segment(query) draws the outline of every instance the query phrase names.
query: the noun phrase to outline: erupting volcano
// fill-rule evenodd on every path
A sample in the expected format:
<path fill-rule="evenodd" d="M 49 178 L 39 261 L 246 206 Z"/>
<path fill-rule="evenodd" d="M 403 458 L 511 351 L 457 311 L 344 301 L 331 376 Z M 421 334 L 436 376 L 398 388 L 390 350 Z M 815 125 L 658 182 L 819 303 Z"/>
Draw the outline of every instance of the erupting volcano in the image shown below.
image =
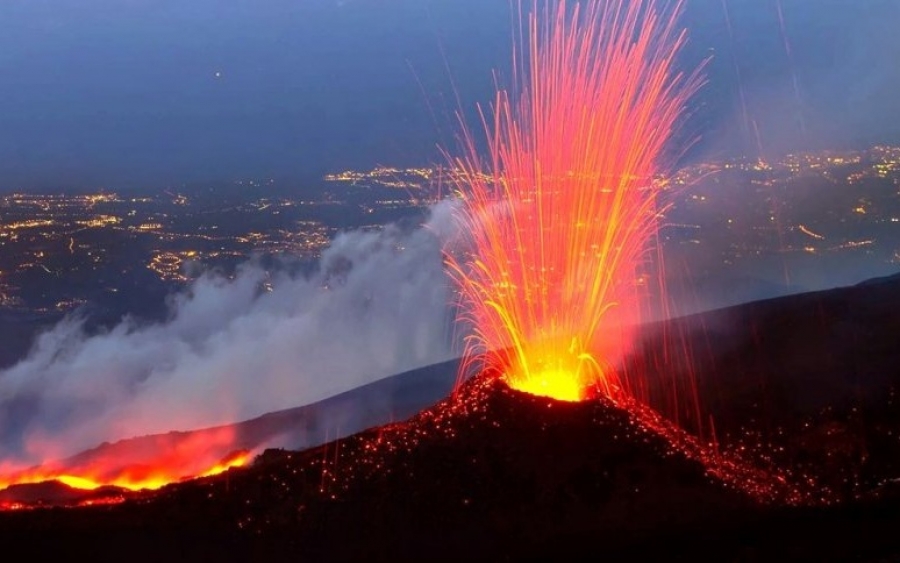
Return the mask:
<path fill-rule="evenodd" d="M 630 349 L 633 330 L 653 293 L 652 245 L 661 209 L 660 194 L 665 186 L 658 178 L 665 161 L 664 149 L 683 113 L 686 102 L 701 84 L 700 73 L 682 74 L 675 70 L 675 59 L 686 38 L 677 25 L 681 2 L 663 10 L 656 1 L 594 0 L 579 3 L 552 2 L 541 8 L 535 3 L 527 19 L 519 6 L 520 27 L 514 50 L 512 92 L 498 91 L 491 119 L 483 115 L 490 159 L 483 161 L 475 136 L 464 126 L 464 157 L 454 161 L 462 200 L 459 224 L 471 236 L 472 254 L 448 263 L 462 295 L 462 322 L 473 328 L 462 369 L 468 370 L 478 361 L 483 372 L 498 373 L 514 389 L 568 401 L 585 400 L 597 394 L 614 399 L 634 398 L 645 386 L 638 375 L 622 375 L 616 364 Z M 24 471 L 2 471 L 0 486 L 55 479 L 74 487 L 92 489 L 109 484 L 129 489 L 154 488 L 192 476 L 205 475 L 245 463 L 246 455 L 234 456 L 218 437 L 207 436 L 212 442 L 162 450 L 135 463 L 119 460 L 66 461 Z"/>
<path fill-rule="evenodd" d="M 47 559 L 99 554 L 143 558 L 302 560 L 633 559 L 684 559 L 859 558 L 861 545 L 874 556 L 895 556 L 900 503 L 900 392 L 900 354 L 894 340 L 900 325 L 900 277 L 835 291 L 782 298 L 678 318 L 667 316 L 662 255 L 655 246 L 670 187 L 663 178 L 679 153 L 669 148 L 691 98 L 704 83 L 701 68 L 684 74 L 675 68 L 687 35 L 678 25 L 684 0 L 552 0 L 541 6 L 534 0 L 528 15 L 519 3 L 511 91 L 499 89 L 490 111 L 480 111 L 485 143 L 462 120 L 463 156 L 451 159 L 458 196 L 455 219 L 466 240 L 445 250 L 446 264 L 460 297 L 458 327 L 468 336 L 463 357 L 387 377 L 313 403 L 222 426 L 126 439 L 30 469 L 0 464 L 0 542 L 10 550 L 25 546 Z M 437 242 L 427 247 L 438 282 L 447 282 Z M 312 377 L 333 377 L 330 365 L 311 372 Z M 447 295 L 442 292 L 437 307 L 446 315 Z M 390 252 L 405 250 L 393 239 Z"/>
<path fill-rule="evenodd" d="M 464 156 L 453 163 L 463 172 L 460 188 L 463 203 L 459 221 L 472 238 L 474 249 L 470 260 L 450 260 L 462 295 L 464 317 L 475 329 L 466 351 L 471 362 L 480 357 L 484 368 L 502 373 L 507 383 L 515 389 L 568 401 L 583 400 L 598 392 L 607 397 L 630 395 L 629 382 L 616 374 L 615 363 L 627 351 L 631 338 L 629 327 L 638 322 L 650 296 L 647 267 L 659 218 L 665 146 L 682 117 L 686 103 L 702 82 L 700 73 L 682 74 L 675 70 L 675 59 L 686 37 L 676 24 L 682 2 L 664 10 L 655 2 L 613 0 L 575 3 L 552 2 L 530 14 L 514 50 L 514 92 L 498 91 L 491 117 L 481 114 L 488 141 L 489 160 L 482 159 L 474 136 L 464 125 Z"/>

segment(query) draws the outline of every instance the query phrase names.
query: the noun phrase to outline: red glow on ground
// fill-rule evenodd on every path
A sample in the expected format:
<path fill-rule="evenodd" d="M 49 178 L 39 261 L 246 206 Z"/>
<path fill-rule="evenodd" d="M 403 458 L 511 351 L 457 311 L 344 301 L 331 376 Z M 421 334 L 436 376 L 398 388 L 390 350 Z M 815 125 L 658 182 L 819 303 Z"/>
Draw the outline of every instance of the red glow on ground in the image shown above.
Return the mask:
<path fill-rule="evenodd" d="M 488 159 L 481 156 L 474 135 L 464 126 L 465 155 L 453 162 L 462 172 L 459 189 L 462 201 L 460 221 L 474 243 L 471 257 L 448 259 L 462 296 L 463 318 L 475 328 L 466 353 L 470 365 L 477 357 L 482 368 L 502 373 L 510 387 L 573 402 L 590 398 L 594 390 L 612 398 L 628 392 L 628 384 L 617 376 L 612 366 L 626 353 L 632 337 L 629 327 L 640 321 L 646 282 L 641 276 L 658 227 L 660 183 L 653 180 L 661 172 L 664 146 L 677 126 L 687 100 L 700 85 L 699 75 L 684 76 L 674 69 L 674 60 L 685 38 L 675 23 L 682 4 L 663 12 L 655 1 L 591 0 L 579 3 L 549 2 L 541 8 L 535 3 L 514 50 L 514 93 L 499 90 L 490 116 L 482 114 L 489 146 Z"/>

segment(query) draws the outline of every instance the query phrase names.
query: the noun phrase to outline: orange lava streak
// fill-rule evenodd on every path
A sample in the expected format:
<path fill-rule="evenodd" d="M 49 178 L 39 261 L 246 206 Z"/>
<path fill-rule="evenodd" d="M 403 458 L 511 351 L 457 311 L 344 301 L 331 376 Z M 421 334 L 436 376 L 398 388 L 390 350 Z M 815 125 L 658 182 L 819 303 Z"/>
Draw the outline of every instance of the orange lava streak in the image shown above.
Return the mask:
<path fill-rule="evenodd" d="M 459 218 L 475 249 L 469 259 L 448 258 L 462 297 L 462 317 L 474 327 L 466 348 L 467 366 L 477 359 L 488 369 L 496 369 L 513 388 L 563 400 L 585 400 L 597 392 L 614 398 L 629 386 L 611 368 L 630 343 L 630 326 L 640 320 L 642 297 L 641 270 L 657 227 L 659 185 L 652 180 L 659 173 L 664 147 L 677 125 L 688 99 L 701 84 L 700 74 L 684 75 L 674 70 L 674 60 L 686 38 L 676 24 L 682 2 L 676 1 L 671 10 L 661 11 L 656 0 L 589 0 L 577 3 L 549 2 L 539 11 L 536 1 L 527 19 L 527 45 L 517 40 L 513 60 L 515 92 L 498 91 L 491 115 L 481 114 L 489 150 L 488 163 L 480 156 L 475 137 L 463 123 L 464 156 L 453 161 L 461 171 L 460 187 L 462 206 Z"/>
<path fill-rule="evenodd" d="M 168 484 L 194 478 L 207 477 L 220 474 L 232 468 L 245 466 L 251 459 L 250 452 L 242 451 L 230 455 L 211 466 L 203 468 L 196 473 L 185 474 L 173 468 L 168 468 L 163 465 L 156 467 L 137 466 L 117 468 L 115 474 L 111 475 L 108 469 L 101 466 L 80 468 L 52 467 L 40 467 L 23 471 L 0 477 L 0 491 L 12 485 L 23 485 L 57 481 L 75 489 L 88 490 L 95 490 L 105 486 L 112 486 L 133 491 L 148 490 L 156 490 Z"/>
<path fill-rule="evenodd" d="M 57 481 L 75 489 L 94 490 L 106 486 L 113 486 L 133 491 L 158 489 L 168 484 L 194 478 L 212 476 L 249 463 L 252 454 L 238 443 L 234 428 L 228 426 L 185 433 L 175 432 L 121 441 L 113 444 L 105 444 L 65 460 L 45 462 L 38 466 L 25 469 L 0 463 L 0 491 L 12 485 L 23 485 Z"/>

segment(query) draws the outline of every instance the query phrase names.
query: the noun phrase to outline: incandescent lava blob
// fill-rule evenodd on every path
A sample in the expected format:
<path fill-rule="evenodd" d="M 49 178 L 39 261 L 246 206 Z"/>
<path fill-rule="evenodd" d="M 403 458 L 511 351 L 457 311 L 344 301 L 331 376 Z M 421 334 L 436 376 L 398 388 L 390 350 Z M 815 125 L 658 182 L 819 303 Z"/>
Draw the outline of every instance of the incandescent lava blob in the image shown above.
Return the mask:
<path fill-rule="evenodd" d="M 463 156 L 451 159 L 460 173 L 459 190 L 462 203 L 458 219 L 473 244 L 470 257 L 447 258 L 461 296 L 461 319 L 474 327 L 466 348 L 467 368 L 477 361 L 480 369 L 498 372 L 513 389 L 569 401 L 582 401 L 598 394 L 614 399 L 630 395 L 633 384 L 615 373 L 614 366 L 627 350 L 649 293 L 646 269 L 662 205 L 659 200 L 666 145 L 683 116 L 686 103 L 703 82 L 700 70 L 685 75 L 675 69 L 675 59 L 687 37 L 677 23 L 682 1 L 663 9 L 658 1 L 590 0 L 583 2 L 552 1 L 539 8 L 536 1 L 520 25 L 514 50 L 512 91 L 498 90 L 491 112 L 480 112 L 488 149 L 486 158 L 480 155 L 478 139 L 463 122 Z"/>

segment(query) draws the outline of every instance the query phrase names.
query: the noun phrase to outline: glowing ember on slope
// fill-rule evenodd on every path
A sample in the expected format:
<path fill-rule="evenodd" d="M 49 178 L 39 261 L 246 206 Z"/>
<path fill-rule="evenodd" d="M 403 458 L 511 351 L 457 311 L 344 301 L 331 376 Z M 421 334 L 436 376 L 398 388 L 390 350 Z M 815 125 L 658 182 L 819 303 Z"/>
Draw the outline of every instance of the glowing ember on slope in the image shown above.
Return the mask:
<path fill-rule="evenodd" d="M 481 157 L 474 137 L 463 123 L 465 156 L 453 160 L 460 174 L 461 209 L 460 222 L 473 239 L 474 251 L 470 260 L 448 258 L 462 297 L 462 318 L 475 327 L 466 352 L 469 364 L 476 362 L 499 372 L 514 389 L 571 401 L 588 399 L 594 389 L 609 397 L 629 394 L 630 383 L 615 375 L 611 365 L 626 352 L 632 337 L 630 327 L 640 320 L 646 294 L 642 274 L 657 226 L 661 186 L 652 180 L 660 171 L 664 147 L 677 125 L 687 100 L 701 84 L 700 74 L 684 75 L 674 70 L 674 60 L 686 37 L 675 25 L 682 5 L 678 0 L 671 11 L 660 11 L 656 1 L 592 0 L 580 3 L 550 2 L 540 11 L 535 2 L 527 23 L 527 45 L 517 40 L 513 61 L 515 93 L 498 92 L 491 117 L 482 116 L 489 147 L 489 161 Z"/>

